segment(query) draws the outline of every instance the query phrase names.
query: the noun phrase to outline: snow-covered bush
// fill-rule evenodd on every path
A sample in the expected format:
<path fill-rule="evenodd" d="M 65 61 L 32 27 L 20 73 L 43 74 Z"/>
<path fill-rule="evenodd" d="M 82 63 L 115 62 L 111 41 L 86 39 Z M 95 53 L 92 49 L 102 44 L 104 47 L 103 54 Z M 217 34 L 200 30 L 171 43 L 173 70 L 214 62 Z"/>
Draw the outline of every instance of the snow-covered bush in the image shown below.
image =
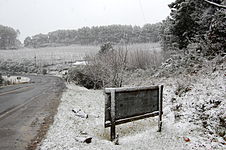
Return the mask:
<path fill-rule="evenodd" d="M 179 97 L 183 95 L 182 94 L 187 92 L 191 90 L 190 84 L 189 80 L 178 80 L 177 83 L 177 87 L 175 93 L 175 94 L 179 96 Z M 187 78 L 185 77 L 184 77 L 185 79 Z"/>
<path fill-rule="evenodd" d="M 108 46 L 102 46 L 100 51 L 96 55 L 92 55 L 86 56 L 87 62 L 87 64 L 83 67 L 77 67 L 75 68 L 71 71 L 69 71 L 69 78 L 74 80 L 79 84 L 88 88 L 95 88 L 93 89 L 100 88 L 105 86 L 112 87 L 118 87 L 122 86 L 123 78 L 124 73 L 127 67 L 127 51 L 122 49 L 114 50 L 111 46 L 107 45 Z"/>
<path fill-rule="evenodd" d="M 7 61 L 0 61 L 0 70 L 5 72 L 8 73 L 37 73 L 38 71 L 38 69 L 33 62 L 28 60 L 24 60 L 20 62 L 18 62 L 10 60 L 5 60 Z"/>
<path fill-rule="evenodd" d="M 103 87 L 103 82 L 95 76 L 95 77 L 91 74 L 87 68 L 81 67 L 77 67 L 75 68 L 71 68 L 69 71 L 67 77 L 66 75 L 66 80 L 69 81 L 73 81 L 77 84 L 85 87 L 89 89 L 98 89 L 102 87 Z"/>
<path fill-rule="evenodd" d="M 0 87 L 3 83 L 3 80 L 1 72 L 0 75 Z"/>

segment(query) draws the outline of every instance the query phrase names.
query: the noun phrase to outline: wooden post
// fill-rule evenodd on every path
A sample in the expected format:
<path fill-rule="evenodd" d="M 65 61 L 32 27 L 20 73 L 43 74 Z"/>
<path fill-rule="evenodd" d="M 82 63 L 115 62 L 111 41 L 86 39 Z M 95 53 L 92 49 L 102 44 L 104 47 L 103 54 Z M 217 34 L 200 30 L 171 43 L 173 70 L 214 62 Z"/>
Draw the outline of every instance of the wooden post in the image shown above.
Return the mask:
<path fill-rule="evenodd" d="M 112 89 L 111 92 L 111 141 L 113 141 L 114 140 L 116 136 L 114 135 L 116 135 L 115 132 L 115 89 Z"/>
<path fill-rule="evenodd" d="M 163 95 L 163 85 L 159 86 L 159 117 L 158 128 L 158 132 L 161 132 L 162 124 L 162 112 L 163 114 L 162 109 Z"/>

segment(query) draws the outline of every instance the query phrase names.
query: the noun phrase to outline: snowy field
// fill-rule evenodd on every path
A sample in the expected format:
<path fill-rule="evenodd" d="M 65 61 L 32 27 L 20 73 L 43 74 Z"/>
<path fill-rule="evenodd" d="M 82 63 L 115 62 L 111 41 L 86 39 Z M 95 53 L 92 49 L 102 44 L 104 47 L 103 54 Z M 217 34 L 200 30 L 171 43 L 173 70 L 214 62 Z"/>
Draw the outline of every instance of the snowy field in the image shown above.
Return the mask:
<path fill-rule="evenodd" d="M 69 46 L 55 47 L 35 48 L 37 49 L 31 48 L 26 48 L 15 50 L 0 50 L 0 60 L 5 60 L 9 59 L 16 62 L 20 62 L 26 60 L 35 61 L 36 58 L 37 63 L 42 62 L 40 63 L 50 64 L 61 63 L 83 59 L 83 58 L 86 54 L 87 53 L 97 52 L 99 49 L 99 47 L 97 46 L 86 46 L 76 45 L 73 45 Z"/>
<path fill-rule="evenodd" d="M 215 115 L 225 115 L 225 88 L 226 82 L 224 76 L 218 74 L 219 72 L 212 78 L 203 77 L 202 80 L 191 81 L 191 90 L 180 97 L 174 94 L 177 83 L 180 79 L 176 78 L 160 79 L 155 83 L 164 84 L 163 128 L 161 133 L 157 132 L 158 117 L 150 118 L 116 126 L 116 131 L 119 136 L 119 145 L 116 145 L 109 141 L 110 135 L 110 130 L 104 128 L 104 98 L 102 90 L 90 90 L 70 84 L 67 85 L 68 89 L 64 93 L 59 106 L 57 116 L 56 114 L 54 124 L 50 127 L 46 138 L 38 149 L 45 150 L 59 150 L 63 149 L 70 150 L 109 150 L 113 149 L 120 150 L 186 150 L 194 149 L 203 150 L 213 150 L 217 149 L 222 150 L 226 148 L 225 141 L 220 137 L 213 134 L 206 133 L 201 124 L 202 124 L 200 119 L 200 123 L 195 123 L 190 120 L 197 119 L 199 115 L 195 108 L 200 108 L 195 105 L 200 105 L 200 103 L 204 103 L 213 99 L 217 99 L 222 102 L 217 110 L 206 112 L 210 115 L 213 115 L 212 119 L 214 119 Z M 87 119 L 76 116 L 72 111 L 72 109 L 80 109 L 88 115 Z M 88 144 L 77 141 L 77 138 L 87 136 L 92 137 L 92 142 Z M 216 120 L 208 120 L 210 123 L 217 122 Z"/>
<path fill-rule="evenodd" d="M 35 58 L 37 63 L 50 64 L 56 64 L 68 62 L 74 62 L 77 60 L 83 60 L 85 55 L 89 54 L 93 54 L 97 53 L 100 49 L 100 45 L 95 46 L 83 45 L 71 45 L 69 46 L 53 47 L 35 48 L 37 49 L 31 48 L 26 48 L 15 50 L 0 50 L 0 60 L 3 61 L 10 60 L 16 62 L 20 62 L 26 60 L 35 61 Z M 130 51 L 135 51 L 139 50 L 148 51 L 159 51 L 161 50 L 160 45 L 160 43 L 144 43 L 140 44 L 136 44 L 126 45 L 126 48 Z M 115 48 L 117 49 L 123 47 L 121 46 L 117 46 L 116 44 Z"/>

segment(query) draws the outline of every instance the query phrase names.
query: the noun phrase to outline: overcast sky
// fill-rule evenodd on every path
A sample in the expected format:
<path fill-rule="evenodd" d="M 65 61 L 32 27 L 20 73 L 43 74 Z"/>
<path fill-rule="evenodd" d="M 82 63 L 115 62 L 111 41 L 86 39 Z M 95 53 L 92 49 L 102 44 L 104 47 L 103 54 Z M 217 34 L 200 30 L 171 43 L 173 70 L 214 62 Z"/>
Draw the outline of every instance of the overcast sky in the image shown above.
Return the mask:
<path fill-rule="evenodd" d="M 19 29 L 21 33 L 19 39 L 23 42 L 25 37 L 40 33 L 47 33 L 59 29 L 77 29 L 81 27 L 88 26 L 95 26 L 116 24 L 131 25 L 138 25 L 142 26 L 146 23 L 155 23 L 160 21 L 164 19 L 169 15 L 170 11 L 168 4 L 175 0 L 0 0 L 0 24 L 12 27 L 15 29 Z"/>

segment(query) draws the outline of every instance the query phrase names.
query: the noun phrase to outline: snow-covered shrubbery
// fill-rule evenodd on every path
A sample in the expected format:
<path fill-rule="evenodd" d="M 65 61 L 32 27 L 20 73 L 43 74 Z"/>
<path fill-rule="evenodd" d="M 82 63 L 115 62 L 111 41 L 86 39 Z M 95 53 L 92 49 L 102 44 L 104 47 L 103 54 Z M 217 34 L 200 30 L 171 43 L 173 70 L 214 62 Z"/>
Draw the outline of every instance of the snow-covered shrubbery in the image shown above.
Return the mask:
<path fill-rule="evenodd" d="M 223 57 L 221 56 L 216 57 L 212 60 L 208 60 L 204 57 L 192 55 L 175 55 L 164 63 L 159 68 L 153 76 L 152 73 L 146 71 L 144 72 L 139 71 L 139 73 L 134 76 L 128 77 L 127 84 L 135 86 L 159 84 L 163 84 L 167 90 L 165 97 L 165 105 L 169 106 L 174 116 L 175 122 L 189 122 L 195 125 L 198 125 L 203 136 L 211 139 L 216 140 L 220 143 L 224 144 L 226 139 L 226 115 L 225 111 L 226 105 L 226 97 L 225 93 L 226 78 L 225 74 L 226 68 L 226 56 Z"/>
<path fill-rule="evenodd" d="M 19 62 L 14 61 L 10 60 L 5 60 L 7 61 L 0 61 L 0 70 L 5 72 L 6 73 L 13 73 L 11 74 L 20 73 L 37 73 L 38 71 L 38 69 L 32 61 L 26 60 Z"/>
<path fill-rule="evenodd" d="M 89 60 L 85 66 L 79 67 L 74 68 L 72 71 L 69 71 L 69 77 L 74 80 L 80 85 L 84 86 L 88 88 L 95 88 L 93 89 L 101 88 L 105 86 L 112 87 L 118 87 L 122 86 L 124 71 L 125 73 L 127 62 L 127 52 L 123 50 L 116 50 L 111 47 L 107 47 L 104 51 L 101 47 L 101 49 L 98 54 L 97 54 L 93 56 L 87 56 L 86 60 Z"/>
<path fill-rule="evenodd" d="M 1 72 L 0 75 L 0 87 L 3 83 L 3 80 Z"/>
<path fill-rule="evenodd" d="M 123 86 L 128 74 L 134 73 L 138 70 L 151 70 L 155 69 L 162 63 L 164 59 L 163 55 L 161 51 L 143 50 L 130 50 L 125 47 L 121 46 L 116 49 L 109 43 L 102 45 L 100 51 L 96 55 L 92 55 L 86 56 L 87 64 L 83 66 L 72 68 L 69 72 L 67 79 L 75 81 L 78 84 L 83 86 L 87 88 L 92 88 L 96 89 L 104 87 L 119 87 Z"/>

